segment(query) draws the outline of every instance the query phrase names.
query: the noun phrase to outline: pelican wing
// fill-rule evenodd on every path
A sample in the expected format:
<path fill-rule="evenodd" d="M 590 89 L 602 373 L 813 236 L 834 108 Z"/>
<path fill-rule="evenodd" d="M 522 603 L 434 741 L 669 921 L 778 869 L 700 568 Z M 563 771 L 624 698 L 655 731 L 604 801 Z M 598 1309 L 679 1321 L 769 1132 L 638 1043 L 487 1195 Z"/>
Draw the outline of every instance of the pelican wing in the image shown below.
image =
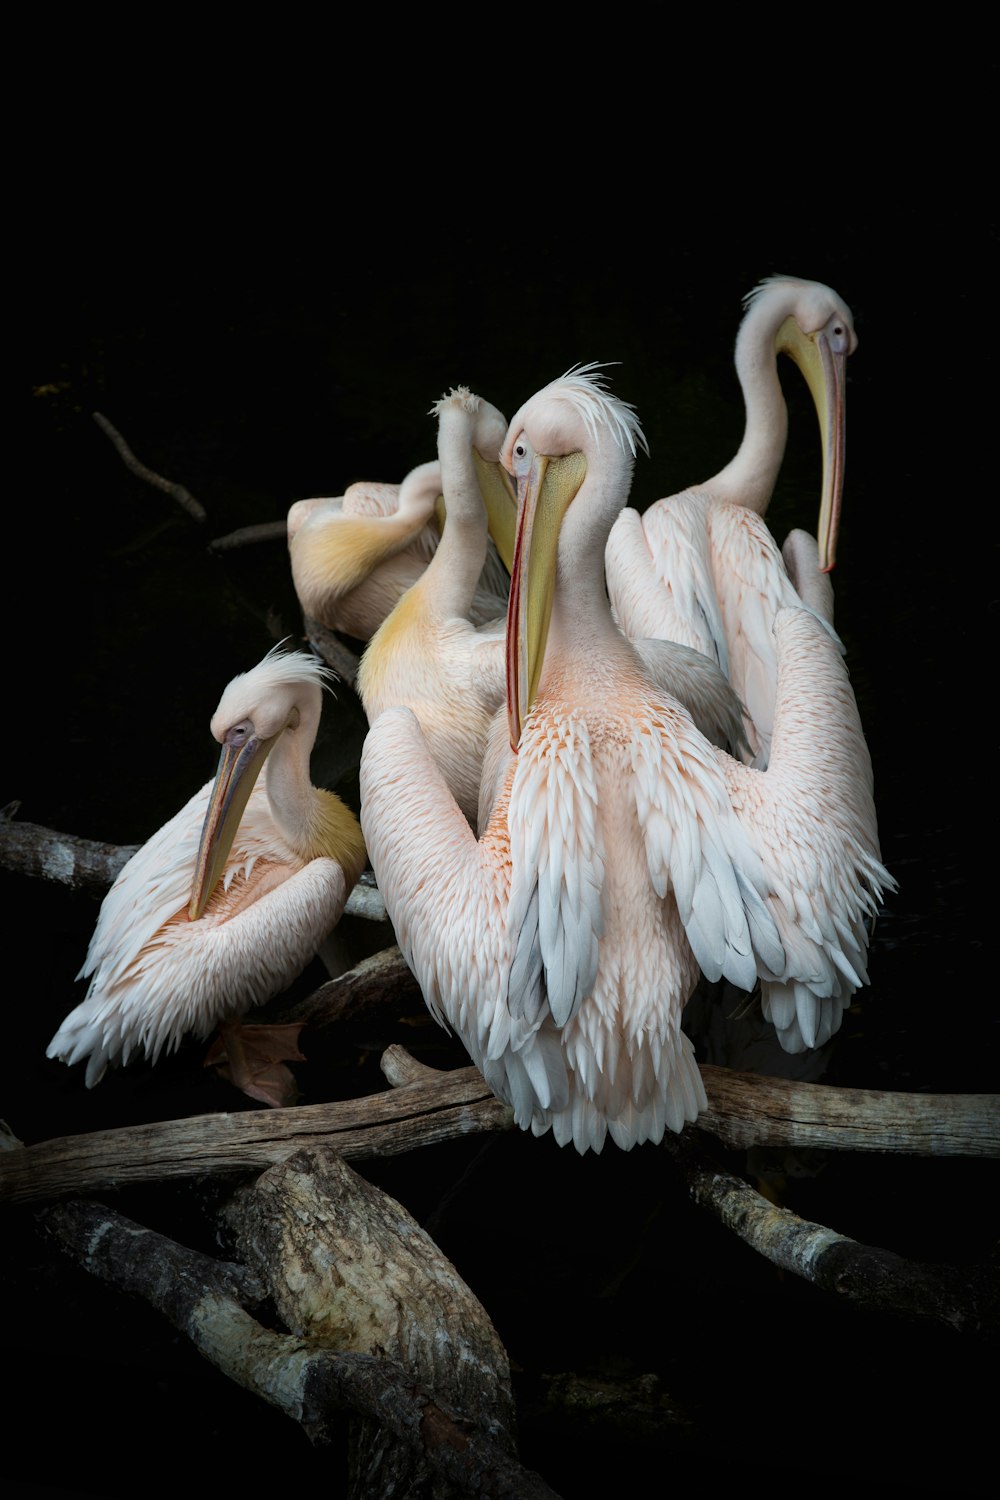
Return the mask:
<path fill-rule="evenodd" d="M 183 909 L 157 930 L 155 943 L 147 943 L 127 966 L 114 951 L 89 955 L 92 977 L 86 999 L 65 1018 L 46 1052 L 70 1065 L 87 1059 L 86 1084 L 93 1088 L 111 1062 L 126 1065 L 136 1055 L 146 1056 L 154 1064 L 162 1053 L 175 1051 L 185 1034 L 206 1038 L 223 1017 L 263 1003 L 294 980 L 340 918 L 349 892 L 343 869 L 335 859 L 319 857 L 290 875 L 282 867 L 280 877 L 272 882 L 265 874 L 258 897 L 230 916 L 222 893 L 221 912 L 213 914 L 211 907 L 197 922 L 188 922 Z"/>
<path fill-rule="evenodd" d="M 725 675 L 715 661 L 701 652 L 673 640 L 644 638 L 632 642 L 648 675 L 660 691 L 679 701 L 689 712 L 697 728 L 710 741 L 740 758 L 750 758 L 750 749 L 743 723 L 743 706 Z"/>
<path fill-rule="evenodd" d="M 726 784 L 715 756 L 723 757 L 696 731 L 687 714 L 669 700 L 650 699 L 642 708 L 630 746 L 635 801 L 651 882 L 661 900 L 671 895 L 700 968 L 711 981 L 724 976 L 744 990 L 753 989 L 761 968 L 770 973 L 784 961 L 781 937 L 766 904 L 768 890 L 760 857 L 732 814 Z"/>
<path fill-rule="evenodd" d="M 775 708 L 777 666 L 773 624 L 780 608 L 810 606 L 797 592 L 782 555 L 764 519 L 754 511 L 741 506 L 708 504 L 702 500 L 713 566 L 715 587 L 722 617 L 731 681 L 747 708 L 759 742 L 759 762 L 764 767 L 768 762 Z M 832 606 L 830 620 L 817 613 L 831 640 L 841 653 L 844 649 L 832 625 Z M 808 583 L 807 570 L 803 570 L 803 589 Z"/>
<path fill-rule="evenodd" d="M 584 716 L 567 713 L 529 717 L 520 745 L 508 814 L 512 876 L 507 922 L 513 954 L 509 983 L 510 1015 L 536 1026 L 547 1010 L 558 1028 L 566 1025 L 592 990 L 598 967 L 598 945 L 605 926 L 602 904 L 605 873 L 605 850 L 598 817 L 597 780 L 592 763 L 588 730 Z"/>
<path fill-rule="evenodd" d="M 505 971 L 501 911 L 505 903 L 504 872 L 485 856 L 428 748 L 416 716 L 408 707 L 391 707 L 379 715 L 365 739 L 360 768 L 361 821 L 368 852 L 399 946 L 419 983 L 430 1012 L 445 1029 L 456 1028 L 478 1063 L 485 1048 L 494 1005 L 500 1003 L 500 967 Z"/>
<path fill-rule="evenodd" d="M 643 516 L 628 506 L 622 510 L 611 529 L 604 553 L 608 588 L 614 615 L 626 635 L 635 642 L 646 637 L 678 641 L 705 654 L 729 676 L 728 646 L 708 551 L 708 534 L 705 515 L 692 494 L 693 506 L 678 505 L 687 495 L 656 502 Z"/>
<path fill-rule="evenodd" d="M 780 610 L 773 625 L 777 654 L 777 702 L 771 758 L 766 773 L 746 767 L 718 752 L 734 813 L 761 861 L 768 887 L 767 906 L 780 934 L 785 962 L 761 969 L 763 1012 L 773 1021 L 783 1047 L 790 1053 L 821 1044 L 836 1030 L 854 991 L 867 981 L 868 929 L 885 893 L 897 885 L 880 860 L 870 758 L 844 663 L 826 628 L 811 611 L 801 608 Z"/>

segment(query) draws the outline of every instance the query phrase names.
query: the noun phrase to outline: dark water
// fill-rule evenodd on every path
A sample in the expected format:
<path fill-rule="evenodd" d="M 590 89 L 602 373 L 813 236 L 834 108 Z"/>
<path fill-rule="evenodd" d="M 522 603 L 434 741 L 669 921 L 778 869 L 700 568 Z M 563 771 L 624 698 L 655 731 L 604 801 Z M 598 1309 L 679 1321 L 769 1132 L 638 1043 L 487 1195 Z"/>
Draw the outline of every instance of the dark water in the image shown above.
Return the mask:
<path fill-rule="evenodd" d="M 477 260 L 473 238 L 401 264 L 356 250 L 228 275 L 181 267 L 135 291 L 120 255 L 32 282 L 26 475 L 8 504 L 15 531 L 7 570 L 19 603 L 2 802 L 20 799 L 22 819 L 113 843 L 142 842 L 215 768 L 208 722 L 223 685 L 301 623 L 281 543 L 212 556 L 205 542 L 238 527 L 282 518 L 296 497 L 339 493 L 354 478 L 396 479 L 434 453 L 433 399 L 464 382 L 510 413 L 534 390 L 577 361 L 614 360 L 613 389 L 636 404 L 650 444 L 631 497 L 640 506 L 715 472 L 737 447 L 743 415 L 730 357 L 743 294 L 773 270 L 825 279 L 853 306 L 861 345 L 849 364 L 847 486 L 836 588 L 837 620 L 873 757 L 884 861 L 900 883 L 877 925 L 870 977 L 830 1053 L 827 1082 L 923 1092 L 996 1092 L 997 1004 L 988 961 L 982 851 L 992 819 L 995 729 L 984 689 L 996 610 L 974 518 L 989 515 L 984 441 L 958 370 L 972 343 L 968 297 L 953 288 L 948 339 L 932 348 L 920 317 L 931 266 L 872 249 L 862 227 L 828 237 L 763 235 L 730 255 L 659 247 L 568 260 L 550 245 L 529 261 Z M 365 1171 L 425 1223 L 483 1301 L 516 1363 L 524 1459 L 565 1496 L 605 1495 L 639 1459 L 669 1483 L 800 1482 L 813 1495 L 918 1487 L 977 1494 L 990 1431 L 982 1342 L 857 1311 L 766 1265 L 691 1205 L 661 1154 L 649 1149 L 585 1159 L 522 1135 L 441 1147 Z M 258 1482 L 339 1487 L 339 1455 L 314 1452 L 295 1427 L 225 1381 L 149 1310 L 102 1289 L 37 1239 L 29 1216 L 7 1222 L 7 1362 L 18 1373 L 12 1423 L 42 1408 L 60 1439 L 24 1455 L 23 1480 L 62 1493 L 114 1497 L 134 1494 L 133 1455 L 144 1449 L 165 1484 L 231 1487 L 249 1462 Z M 87 1093 L 76 1075 L 44 1058 L 45 1043 L 83 991 L 73 984 L 97 909 L 93 899 L 3 876 L 8 923 L 8 1012 L 15 1020 L 2 1114 L 23 1141 L 241 1106 L 189 1048 L 154 1069 L 134 1068 Z M 804 1217 L 920 1261 L 973 1265 L 996 1240 L 996 1163 L 845 1156 L 821 1159 L 785 1184 L 785 1203 Z M 545 1379 L 563 1373 L 654 1377 L 692 1417 L 693 1439 L 588 1440 L 541 1410 Z M 395 1040 L 451 1065 L 462 1057 L 430 1024 L 400 1032 L 371 1021 L 334 1055 L 299 1068 L 305 1102 L 381 1088 L 377 1054 Z M 791 443 L 769 520 L 776 535 L 814 520 L 819 458 L 806 391 L 790 368 Z M 355 806 L 363 715 L 346 688 L 326 717 L 317 768 Z M 209 1205 L 190 1189 L 121 1194 L 121 1211 L 210 1250 Z M 142 462 L 193 492 L 210 518 L 199 528 L 168 497 L 128 474 L 91 413 L 113 421 Z"/>

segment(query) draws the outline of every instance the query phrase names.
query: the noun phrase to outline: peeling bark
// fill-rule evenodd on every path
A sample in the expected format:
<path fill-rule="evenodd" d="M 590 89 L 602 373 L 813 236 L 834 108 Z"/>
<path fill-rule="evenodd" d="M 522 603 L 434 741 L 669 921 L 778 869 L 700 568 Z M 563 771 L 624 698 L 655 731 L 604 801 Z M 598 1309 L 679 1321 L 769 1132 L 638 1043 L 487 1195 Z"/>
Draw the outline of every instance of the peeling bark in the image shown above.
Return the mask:
<path fill-rule="evenodd" d="M 332 1152 L 321 1148 L 298 1152 L 233 1198 L 226 1215 L 241 1255 L 266 1280 L 282 1321 L 293 1332 L 338 1350 L 387 1358 L 401 1365 L 412 1379 L 435 1392 L 437 1400 L 464 1413 L 491 1443 L 514 1454 L 514 1409 L 507 1354 L 484 1309 L 435 1244 L 401 1205 L 362 1179 Z M 354 1493 L 366 1500 L 399 1495 L 442 1498 L 455 1492 L 434 1473 L 432 1461 L 367 1418 L 352 1433 L 351 1469 Z M 424 1423 L 424 1444 L 452 1441 L 451 1432 L 430 1419 Z"/>

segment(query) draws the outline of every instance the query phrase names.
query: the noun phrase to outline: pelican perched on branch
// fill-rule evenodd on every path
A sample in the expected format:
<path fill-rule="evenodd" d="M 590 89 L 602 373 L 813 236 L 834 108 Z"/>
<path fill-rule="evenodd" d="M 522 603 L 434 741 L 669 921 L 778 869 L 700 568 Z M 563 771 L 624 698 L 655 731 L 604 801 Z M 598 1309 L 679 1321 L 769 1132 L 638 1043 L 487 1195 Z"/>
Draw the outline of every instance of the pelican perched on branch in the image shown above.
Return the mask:
<path fill-rule="evenodd" d="M 426 483 L 426 468 L 420 465 L 400 485 L 359 481 L 347 487 L 342 498 L 299 500 L 290 507 L 287 519 L 290 561 L 294 587 L 305 617 L 361 641 L 368 641 L 396 605 L 404 592 L 419 579 L 439 544 L 443 512 L 440 486 L 432 493 Z M 494 545 L 489 542 L 468 612 L 475 625 L 504 616 L 509 575 Z"/>
<path fill-rule="evenodd" d="M 227 686 L 211 722 L 211 732 L 222 748 L 216 779 L 206 785 L 126 863 L 105 898 L 79 978 L 90 978 L 86 999 L 67 1016 L 50 1043 L 46 1055 L 71 1064 L 86 1061 L 86 1086 L 97 1085 L 108 1066 L 175 1050 L 187 1032 L 200 1039 L 282 991 L 301 972 L 339 920 L 349 894 L 367 860 L 358 818 L 335 794 L 312 786 L 309 776 L 310 757 L 320 722 L 322 690 L 334 675 L 313 656 L 278 648 Z M 272 1094 L 239 1075 L 230 1051 L 232 1080 L 253 1096 L 275 1103 Z"/>
<path fill-rule="evenodd" d="M 543 389 L 516 412 L 500 456 L 519 484 L 519 516 L 507 631 L 507 710 L 495 718 L 489 755 L 497 780 L 483 795 L 492 811 L 478 841 L 452 797 L 410 710 L 389 708 L 369 729 L 361 764 L 361 819 L 373 868 L 399 941 L 435 1018 L 458 1033 L 492 1089 L 511 1104 L 519 1126 L 598 1151 L 608 1135 L 624 1149 L 680 1129 L 706 1105 L 692 1046 L 681 1030 L 682 1011 L 701 974 L 750 990 L 761 980 L 764 1008 L 788 1050 L 817 1045 L 837 1027 L 850 994 L 865 981 L 866 922 L 891 879 L 879 860 L 869 757 L 840 655 L 825 629 L 801 606 L 777 617 L 778 701 L 771 764 L 766 773 L 744 765 L 704 737 L 680 702 L 660 689 L 613 618 L 603 585 L 604 548 L 614 519 L 627 497 L 641 432 L 633 409 L 607 392 L 597 366 L 583 366 Z"/>
<path fill-rule="evenodd" d="M 444 495 L 445 522 L 441 539 L 429 564 L 374 635 L 363 653 L 357 679 L 358 692 L 370 724 L 388 707 L 407 704 L 416 714 L 427 744 L 457 802 L 474 826 L 477 818 L 483 756 L 490 722 L 505 696 L 504 618 L 476 628 L 471 619 L 474 596 L 484 565 L 491 522 L 507 539 L 506 551 L 512 555 L 516 496 L 512 483 L 498 461 L 508 422 L 499 410 L 465 387 L 456 387 L 434 404 L 431 414 L 438 419 L 438 459 L 407 477 L 415 492 L 421 482 L 426 496 Z"/>
<path fill-rule="evenodd" d="M 857 346 L 850 309 L 834 291 L 821 283 L 780 276 L 767 278 L 747 296 L 734 358 L 746 408 L 745 432 L 737 455 L 711 480 L 649 506 L 642 515 L 626 507 L 610 531 L 606 560 L 608 588 L 615 615 L 630 638 L 652 636 L 685 642 L 712 657 L 723 668 L 748 710 L 748 736 L 760 766 L 767 764 L 774 715 L 776 660 L 773 624 L 778 608 L 806 604 L 833 630 L 833 592 L 827 575 L 834 562 L 843 484 L 845 361 Z M 787 434 L 787 410 L 776 365 L 779 352 L 788 354 L 804 373 L 817 409 L 824 454 L 817 543 L 806 531 L 793 531 L 780 552 L 764 520 L 784 453 Z"/>

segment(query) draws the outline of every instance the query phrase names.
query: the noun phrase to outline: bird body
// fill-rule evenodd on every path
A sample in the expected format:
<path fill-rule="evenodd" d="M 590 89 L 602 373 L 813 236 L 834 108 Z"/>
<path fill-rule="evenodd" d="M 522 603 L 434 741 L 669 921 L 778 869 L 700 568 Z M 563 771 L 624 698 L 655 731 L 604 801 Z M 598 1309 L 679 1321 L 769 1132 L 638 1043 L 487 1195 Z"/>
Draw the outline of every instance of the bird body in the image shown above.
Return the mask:
<path fill-rule="evenodd" d="M 744 765 L 702 735 L 683 704 L 660 689 L 614 621 L 601 581 L 605 542 L 627 494 L 641 430 L 631 408 L 607 394 L 594 366 L 583 366 L 535 394 L 510 423 L 501 457 L 519 483 L 519 525 L 508 617 L 507 713 L 495 716 L 488 747 L 484 830 L 477 841 L 434 766 L 415 718 L 405 709 L 387 710 L 368 732 L 361 763 L 362 822 L 373 868 L 404 953 L 437 1020 L 457 1031 L 490 1087 L 512 1105 L 517 1124 L 583 1150 L 600 1150 L 608 1134 L 623 1149 L 680 1129 L 706 1106 L 693 1048 L 681 1029 L 684 1006 L 702 973 L 749 990 L 761 979 L 784 1046 L 812 1045 L 839 1022 L 845 1000 L 864 979 L 865 921 L 890 878 L 878 858 L 867 751 L 839 652 L 807 610 L 781 611 L 776 622 L 779 702 L 772 766 L 766 773 Z"/>
<path fill-rule="evenodd" d="M 367 643 L 404 594 L 420 577 L 437 549 L 441 531 L 436 506 L 440 492 L 429 494 L 422 465 L 399 484 L 360 482 L 348 486 L 343 497 L 297 501 L 289 509 L 287 521 L 290 563 L 294 587 L 304 614 L 328 628 Z M 503 616 L 506 606 L 506 572 L 493 546 L 487 544 L 480 575 L 468 610 L 476 625 Z"/>
<path fill-rule="evenodd" d="M 79 979 L 90 979 L 86 998 L 64 1019 L 46 1053 L 69 1064 L 87 1060 L 86 1085 L 93 1088 L 109 1065 L 175 1050 L 186 1033 L 205 1039 L 225 1017 L 240 1014 L 279 993 L 300 973 L 337 921 L 367 858 L 357 818 L 336 795 L 311 785 L 307 769 L 320 718 L 322 686 L 330 672 L 310 655 L 276 650 L 228 685 L 212 721 L 212 733 L 223 745 L 218 777 L 201 788 L 124 866 L 104 900 Z"/>
<path fill-rule="evenodd" d="M 767 766 L 773 720 L 776 667 L 772 624 L 779 608 L 807 605 L 823 620 L 834 642 L 832 590 L 820 577 L 833 566 L 844 465 L 844 362 L 857 343 L 850 311 L 833 290 L 819 283 L 772 276 L 750 293 L 736 343 L 736 367 L 747 410 L 744 434 L 738 453 L 714 478 L 674 496 L 658 500 L 641 514 L 626 506 L 611 529 L 606 554 L 608 591 L 616 618 L 630 638 L 650 636 L 681 641 L 717 660 L 746 707 L 748 736 L 759 766 Z M 784 454 L 787 432 L 787 410 L 777 370 L 777 353 L 788 352 L 805 372 L 819 415 L 824 454 L 824 470 L 815 561 L 806 566 L 806 551 L 798 551 L 797 586 L 764 518 Z M 807 545 L 808 533 L 798 533 L 792 547 Z"/>

